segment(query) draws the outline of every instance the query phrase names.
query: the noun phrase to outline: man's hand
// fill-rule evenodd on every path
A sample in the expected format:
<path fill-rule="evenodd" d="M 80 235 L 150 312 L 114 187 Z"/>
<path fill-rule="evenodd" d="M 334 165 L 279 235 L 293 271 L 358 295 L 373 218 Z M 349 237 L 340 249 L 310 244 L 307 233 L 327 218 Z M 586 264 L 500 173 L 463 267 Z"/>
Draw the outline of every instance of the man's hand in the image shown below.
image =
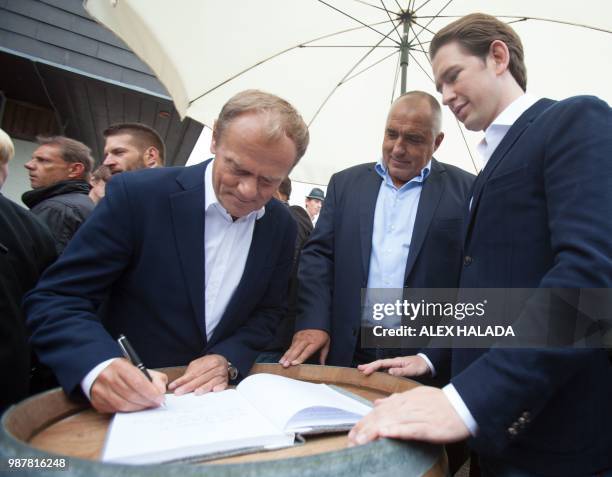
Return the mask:
<path fill-rule="evenodd" d="M 440 444 L 456 442 L 469 437 L 469 430 L 448 400 L 442 390 L 433 387 L 419 386 L 414 389 L 382 399 L 376 400 L 374 409 L 353 427 L 349 434 L 349 446 L 361 445 L 382 437 L 395 438 L 409 440 L 416 440 Z"/>
<path fill-rule="evenodd" d="M 394 358 L 377 360 L 370 363 L 359 365 L 358 369 L 366 375 L 369 375 L 381 369 L 387 369 L 388 374 L 395 376 L 414 377 L 429 374 L 431 371 L 425 360 L 420 356 L 415 355 L 411 356 L 399 357 Z"/>
<path fill-rule="evenodd" d="M 98 376 L 91 387 L 91 404 L 98 411 L 104 413 L 127 412 L 141 410 L 146 408 L 157 407 L 164 403 L 164 395 L 168 378 L 165 374 L 150 370 L 149 373 L 153 379 L 153 383 L 149 381 L 141 371 L 126 360 L 122 358 L 113 360 Z"/>
<path fill-rule="evenodd" d="M 168 389 L 174 392 L 175 395 L 182 395 L 193 391 L 196 394 L 200 395 L 211 391 L 215 392 L 225 390 L 228 384 L 228 362 L 226 358 L 217 354 L 213 354 L 204 356 L 193 361 L 189 364 L 184 374 L 179 378 L 170 383 Z"/>
<path fill-rule="evenodd" d="M 330 338 L 328 333 L 322 330 L 314 329 L 305 329 L 294 334 L 290 348 L 285 353 L 278 362 L 286 368 L 292 365 L 300 365 L 316 352 L 320 350 L 319 363 L 324 366 L 329 351 L 330 343 Z"/>

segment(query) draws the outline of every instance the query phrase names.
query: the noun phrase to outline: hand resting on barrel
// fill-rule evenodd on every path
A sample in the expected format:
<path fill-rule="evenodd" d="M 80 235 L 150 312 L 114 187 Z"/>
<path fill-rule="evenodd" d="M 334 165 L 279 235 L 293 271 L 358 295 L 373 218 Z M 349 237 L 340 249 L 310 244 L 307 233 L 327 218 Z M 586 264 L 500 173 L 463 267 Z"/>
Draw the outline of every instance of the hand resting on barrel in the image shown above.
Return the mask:
<path fill-rule="evenodd" d="M 376 371 L 387 369 L 388 374 L 395 376 L 412 377 L 421 376 L 431 373 L 430 369 L 425 360 L 420 355 L 411 355 L 413 356 L 408 356 L 377 360 L 366 364 L 358 365 L 358 369 L 366 375 L 370 375 Z"/>
<path fill-rule="evenodd" d="M 316 329 L 305 329 L 295 333 L 290 347 L 281 358 L 278 362 L 286 368 L 290 366 L 302 364 L 313 355 L 320 350 L 319 361 L 321 365 L 325 364 L 330 345 L 330 337 L 328 333 L 322 330 Z"/>
<path fill-rule="evenodd" d="M 168 389 L 172 391 L 177 395 L 185 394 L 191 392 L 198 394 L 203 394 L 211 391 L 215 392 L 225 390 L 228 384 L 228 362 L 226 358 L 217 354 L 210 354 L 194 360 L 189 364 L 184 374 L 169 384 Z"/>
<path fill-rule="evenodd" d="M 420 386 L 402 393 L 394 394 L 386 398 L 376 400 L 374 409 L 353 427 L 349 434 L 349 446 L 361 445 L 382 437 L 422 441 L 441 444 L 456 442 L 469 437 L 470 432 L 441 389 L 425 386 Z"/>

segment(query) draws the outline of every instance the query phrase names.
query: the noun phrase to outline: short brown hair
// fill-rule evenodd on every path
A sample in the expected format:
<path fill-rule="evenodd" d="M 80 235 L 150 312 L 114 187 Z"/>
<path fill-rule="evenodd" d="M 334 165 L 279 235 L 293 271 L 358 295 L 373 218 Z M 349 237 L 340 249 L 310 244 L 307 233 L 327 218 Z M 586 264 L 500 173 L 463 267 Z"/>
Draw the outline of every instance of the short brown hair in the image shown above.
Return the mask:
<path fill-rule="evenodd" d="M 524 62 L 524 53 L 521 40 L 514 30 L 507 24 L 490 15 L 479 13 L 475 13 L 463 17 L 449 24 L 437 32 L 430 44 L 429 51 L 432 60 L 440 48 L 448 43 L 456 42 L 467 52 L 484 60 L 488 54 L 491 43 L 496 40 L 500 40 L 506 44 L 510 52 L 509 71 L 521 88 L 526 92 L 527 82 L 527 74 Z"/>
<path fill-rule="evenodd" d="M 291 181 L 289 177 L 286 177 L 281 183 L 278 188 L 278 192 L 283 195 L 287 197 L 287 201 L 290 198 L 292 190 L 292 186 Z"/>
<path fill-rule="evenodd" d="M 251 113 L 262 113 L 267 115 L 266 127 L 269 139 L 278 139 L 285 134 L 294 143 L 297 153 L 295 163 L 305 154 L 309 141 L 309 135 L 308 128 L 301 116 L 293 106 L 285 100 L 275 95 L 258 90 L 250 89 L 234 95 L 223 107 L 215 124 L 214 131 L 215 138 L 219 140 L 230 122 L 242 114 Z"/>
<path fill-rule="evenodd" d="M 79 163 L 83 164 L 83 180 L 87 181 L 89 180 L 89 176 L 93 168 L 94 161 L 91 155 L 91 149 L 86 145 L 76 140 L 62 136 L 38 136 L 36 139 L 38 144 L 42 146 L 43 145 L 56 146 L 59 150 L 63 160 L 68 163 Z"/>
<path fill-rule="evenodd" d="M 141 153 L 151 146 L 155 147 L 159 152 L 159 157 L 163 166 L 165 163 L 165 144 L 158 132 L 147 125 L 140 123 L 131 123 L 120 123 L 112 124 L 103 131 L 103 137 L 106 138 L 110 136 L 114 136 L 123 134 L 127 134 L 133 137 L 138 144 Z"/>
<path fill-rule="evenodd" d="M 101 181 L 108 182 L 108 181 L 112 176 L 111 172 L 108 166 L 102 165 L 101 165 L 93 171 L 91 175 L 91 180 L 97 182 Z"/>

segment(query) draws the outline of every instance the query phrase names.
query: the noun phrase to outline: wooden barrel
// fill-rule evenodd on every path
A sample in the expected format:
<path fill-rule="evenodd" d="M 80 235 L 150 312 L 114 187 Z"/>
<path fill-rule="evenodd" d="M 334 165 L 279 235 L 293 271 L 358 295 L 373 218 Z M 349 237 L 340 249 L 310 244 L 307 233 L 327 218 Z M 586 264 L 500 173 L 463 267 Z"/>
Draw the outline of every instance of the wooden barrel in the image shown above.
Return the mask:
<path fill-rule="evenodd" d="M 87 404 L 72 402 L 59 388 L 32 397 L 10 408 L 3 416 L 0 438 L 0 455 L 5 466 L 9 458 L 32 458 L 29 462 L 21 459 L 25 466 L 36 467 L 30 474 L 40 476 L 148 476 L 189 477 L 193 476 L 230 477 L 259 476 L 263 477 L 354 476 L 406 476 L 440 477 L 448 475 L 446 456 L 442 447 L 421 443 L 382 439 L 366 445 L 348 448 L 346 434 L 309 437 L 305 445 L 274 451 L 238 456 L 196 464 L 179 463 L 151 465 L 133 465 L 102 463 L 99 459 L 111 416 L 97 413 Z M 325 366 L 303 365 L 286 369 L 277 364 L 256 364 L 251 373 L 271 373 L 311 382 L 323 382 L 336 385 L 370 400 L 411 389 L 419 383 L 379 372 L 367 377 L 355 369 Z M 172 380 L 181 375 L 184 368 L 166 368 L 162 370 Z M 62 464 L 57 458 L 64 458 L 68 468 L 59 472 L 55 466 Z"/>

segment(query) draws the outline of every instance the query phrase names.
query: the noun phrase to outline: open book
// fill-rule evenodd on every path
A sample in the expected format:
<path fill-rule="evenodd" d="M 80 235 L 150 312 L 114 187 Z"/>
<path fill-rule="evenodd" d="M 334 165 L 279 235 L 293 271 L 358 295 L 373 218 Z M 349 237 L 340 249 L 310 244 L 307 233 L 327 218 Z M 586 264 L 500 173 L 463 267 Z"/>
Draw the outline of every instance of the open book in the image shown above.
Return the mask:
<path fill-rule="evenodd" d="M 290 446 L 294 444 L 296 433 L 304 434 L 331 431 L 347 430 L 372 409 L 368 406 L 323 384 L 313 384 L 280 376 L 262 373 L 249 376 L 234 389 L 197 396 L 192 393 L 182 396 L 166 395 L 166 407 L 130 413 L 117 413 L 113 419 L 107 437 L 102 460 L 107 461 L 138 464 L 155 463 L 197 456 L 221 456 Z"/>

